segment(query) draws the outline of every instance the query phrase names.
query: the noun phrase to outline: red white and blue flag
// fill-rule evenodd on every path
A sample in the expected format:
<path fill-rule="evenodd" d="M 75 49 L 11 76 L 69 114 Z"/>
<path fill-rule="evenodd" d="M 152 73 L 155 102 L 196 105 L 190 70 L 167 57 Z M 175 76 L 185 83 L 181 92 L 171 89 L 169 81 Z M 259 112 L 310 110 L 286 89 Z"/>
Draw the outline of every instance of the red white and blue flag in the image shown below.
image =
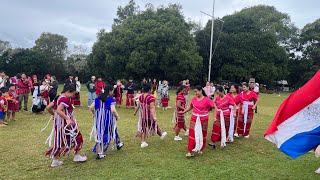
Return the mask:
<path fill-rule="evenodd" d="M 312 79 L 308 82 L 301 88 L 295 92 L 290 95 L 280 106 L 273 121 L 264 136 L 268 140 L 277 145 L 280 151 L 286 154 L 292 158 L 296 158 L 306 153 L 320 145 L 320 69 Z"/>

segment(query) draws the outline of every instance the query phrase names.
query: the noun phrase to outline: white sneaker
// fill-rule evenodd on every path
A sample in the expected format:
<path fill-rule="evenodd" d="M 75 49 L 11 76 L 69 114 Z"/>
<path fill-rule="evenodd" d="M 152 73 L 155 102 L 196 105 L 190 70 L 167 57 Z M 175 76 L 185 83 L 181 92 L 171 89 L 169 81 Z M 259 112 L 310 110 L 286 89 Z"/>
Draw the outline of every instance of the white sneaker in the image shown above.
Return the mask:
<path fill-rule="evenodd" d="M 168 132 L 163 132 L 160 138 L 162 140 L 166 137 L 167 133 Z"/>
<path fill-rule="evenodd" d="M 190 135 L 189 134 L 189 129 L 187 129 L 184 134 L 186 136 Z"/>
<path fill-rule="evenodd" d="M 315 171 L 316 174 L 320 174 L 320 168 Z"/>
<path fill-rule="evenodd" d="M 243 137 L 245 138 L 249 138 L 249 135 L 245 136 Z"/>
<path fill-rule="evenodd" d="M 181 137 L 177 136 L 175 136 L 174 139 L 174 141 L 181 141 L 183 139 Z"/>
<path fill-rule="evenodd" d="M 82 156 L 78 154 L 74 156 L 74 162 L 84 162 L 88 159 L 87 158 L 86 156 Z"/>
<path fill-rule="evenodd" d="M 235 137 L 239 138 L 239 134 L 235 133 L 234 136 Z"/>
<path fill-rule="evenodd" d="M 146 142 L 142 142 L 141 144 L 141 148 L 149 147 L 148 146 L 148 144 Z"/>
<path fill-rule="evenodd" d="M 57 167 L 62 165 L 64 163 L 61 161 L 57 160 L 53 160 L 51 166 L 52 167 Z"/>

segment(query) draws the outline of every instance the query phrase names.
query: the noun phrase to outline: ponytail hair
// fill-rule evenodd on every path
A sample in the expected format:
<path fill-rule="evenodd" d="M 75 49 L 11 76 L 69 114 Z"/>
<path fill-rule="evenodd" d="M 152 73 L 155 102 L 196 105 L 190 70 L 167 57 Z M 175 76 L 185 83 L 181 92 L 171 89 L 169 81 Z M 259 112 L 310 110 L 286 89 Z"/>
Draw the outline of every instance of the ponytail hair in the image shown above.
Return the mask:
<path fill-rule="evenodd" d="M 196 90 L 201 91 L 203 96 L 207 97 L 207 96 L 201 85 L 196 85 L 194 89 L 198 89 Z"/>
<path fill-rule="evenodd" d="M 108 97 L 109 97 L 109 92 L 113 90 L 114 89 L 112 85 L 108 84 L 104 90 L 104 93 L 101 93 L 98 97 L 102 102 L 106 102 Z"/>
<path fill-rule="evenodd" d="M 179 87 L 176 93 L 177 95 L 184 89 L 186 89 L 186 87 L 187 86 L 183 85 Z"/>

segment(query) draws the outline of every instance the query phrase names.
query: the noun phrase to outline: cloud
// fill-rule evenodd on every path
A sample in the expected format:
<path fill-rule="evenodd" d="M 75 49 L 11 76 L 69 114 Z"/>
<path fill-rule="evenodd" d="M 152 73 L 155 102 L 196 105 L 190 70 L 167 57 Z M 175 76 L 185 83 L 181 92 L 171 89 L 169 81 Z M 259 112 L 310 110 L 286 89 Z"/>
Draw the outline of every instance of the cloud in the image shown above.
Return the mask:
<path fill-rule="evenodd" d="M 48 32 L 57 33 L 66 36 L 69 41 L 69 46 L 77 45 L 81 44 L 90 49 L 96 40 L 96 33 L 103 28 L 110 31 L 118 6 L 125 6 L 129 0 L 60 0 L 49 1 L 29 0 L 22 1 L 14 0 L 0 0 L 0 14 L 1 18 L 0 29 L 0 39 L 7 40 L 15 47 L 32 47 L 35 40 L 39 37 L 42 32 Z M 301 29 L 307 23 L 312 22 L 318 18 L 320 18 L 319 13 L 320 1 L 314 0 L 305 1 L 293 0 L 216 0 L 215 17 L 221 17 L 239 11 L 243 8 L 261 4 L 265 4 L 275 6 L 279 11 L 287 13 L 291 16 L 293 22 Z M 172 3 L 178 3 L 182 5 L 185 18 L 200 22 L 204 26 L 210 17 L 200 13 L 200 10 L 211 14 L 212 10 L 212 4 L 213 0 L 135 0 L 142 10 L 148 2 L 156 6 L 165 5 Z"/>

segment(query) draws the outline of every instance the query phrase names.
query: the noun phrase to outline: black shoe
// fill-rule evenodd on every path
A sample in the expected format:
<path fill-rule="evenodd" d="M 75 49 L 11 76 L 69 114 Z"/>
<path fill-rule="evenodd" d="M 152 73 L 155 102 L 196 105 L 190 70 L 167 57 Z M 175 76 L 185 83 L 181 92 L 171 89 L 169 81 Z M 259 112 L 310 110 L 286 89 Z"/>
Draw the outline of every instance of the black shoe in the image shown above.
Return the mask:
<path fill-rule="evenodd" d="M 24 111 L 27 112 L 29 110 L 25 108 Z"/>
<path fill-rule="evenodd" d="M 96 159 L 98 160 L 102 159 L 106 157 L 106 155 L 102 155 L 98 154 L 97 155 Z"/>
<path fill-rule="evenodd" d="M 122 143 L 121 141 L 117 146 L 117 150 L 120 150 L 124 145 L 123 141 Z"/>
<path fill-rule="evenodd" d="M 207 144 L 210 146 L 213 147 L 214 150 L 216 147 L 215 143 L 211 142 Z"/>

